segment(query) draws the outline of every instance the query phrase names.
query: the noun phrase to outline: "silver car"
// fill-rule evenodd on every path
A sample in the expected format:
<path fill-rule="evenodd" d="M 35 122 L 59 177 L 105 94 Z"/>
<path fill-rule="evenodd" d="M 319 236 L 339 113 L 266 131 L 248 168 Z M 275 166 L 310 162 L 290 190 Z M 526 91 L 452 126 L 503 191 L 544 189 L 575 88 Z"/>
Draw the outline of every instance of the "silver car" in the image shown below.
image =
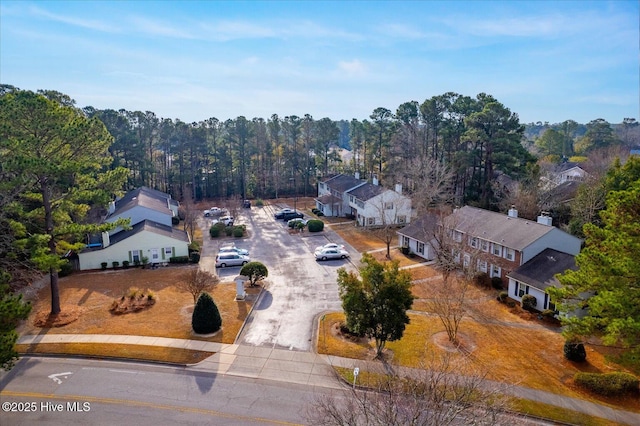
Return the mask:
<path fill-rule="evenodd" d="M 346 250 L 337 248 L 325 248 L 315 251 L 314 253 L 316 260 L 320 260 L 339 259 L 344 259 L 350 256 Z"/>
<path fill-rule="evenodd" d="M 216 257 L 215 268 L 222 268 L 230 266 L 241 266 L 251 261 L 250 256 L 241 255 L 234 252 L 225 252 L 219 253 Z"/>
<path fill-rule="evenodd" d="M 249 251 L 245 249 L 238 248 L 234 246 L 224 246 L 219 249 L 219 254 L 226 253 L 235 253 L 240 255 L 247 256 L 249 255 Z"/>

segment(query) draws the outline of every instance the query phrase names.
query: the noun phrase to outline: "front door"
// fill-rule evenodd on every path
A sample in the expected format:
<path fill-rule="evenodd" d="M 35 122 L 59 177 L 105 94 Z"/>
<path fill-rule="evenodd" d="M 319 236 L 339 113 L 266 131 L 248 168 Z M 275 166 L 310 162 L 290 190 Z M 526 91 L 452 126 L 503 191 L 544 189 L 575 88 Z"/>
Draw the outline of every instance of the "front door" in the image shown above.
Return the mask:
<path fill-rule="evenodd" d="M 151 263 L 158 263 L 159 261 L 159 250 L 157 249 L 151 249 Z"/>

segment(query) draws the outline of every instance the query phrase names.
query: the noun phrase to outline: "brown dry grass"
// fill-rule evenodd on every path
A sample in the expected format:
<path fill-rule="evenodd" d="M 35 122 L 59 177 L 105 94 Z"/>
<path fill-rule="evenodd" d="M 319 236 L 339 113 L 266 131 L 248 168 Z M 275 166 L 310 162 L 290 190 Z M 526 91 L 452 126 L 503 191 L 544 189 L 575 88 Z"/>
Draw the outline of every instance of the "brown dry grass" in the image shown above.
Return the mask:
<path fill-rule="evenodd" d="M 38 292 L 30 317 L 18 331 L 22 334 L 40 334 L 45 333 L 68 334 L 99 334 L 138 335 L 203 340 L 225 343 L 233 343 L 257 295 L 259 288 L 247 288 L 248 298 L 244 301 L 235 301 L 235 283 L 220 283 L 210 292 L 220 311 L 223 321 L 223 330 L 214 336 L 205 338 L 194 334 L 191 328 L 191 315 L 193 307 L 193 296 L 179 288 L 186 270 L 194 266 L 170 266 L 154 270 L 144 269 L 132 269 L 112 271 L 79 273 L 60 279 L 60 298 L 63 311 L 77 309 L 82 311 L 77 320 L 64 326 L 55 328 L 40 328 L 34 325 L 34 318 L 50 311 L 50 293 L 47 286 Z M 145 310 L 125 315 L 114 315 L 109 312 L 112 302 L 128 292 L 129 287 L 137 287 L 145 291 L 151 290 L 155 296 L 156 302 L 153 306 Z"/>
<path fill-rule="evenodd" d="M 195 364 L 215 354 L 211 352 L 165 347 L 121 344 L 117 345 L 82 343 L 50 343 L 46 344 L 40 343 L 35 345 L 20 344 L 16 345 L 16 350 L 20 353 L 64 355 L 79 355 L 97 358 L 120 358 L 178 364 Z"/>

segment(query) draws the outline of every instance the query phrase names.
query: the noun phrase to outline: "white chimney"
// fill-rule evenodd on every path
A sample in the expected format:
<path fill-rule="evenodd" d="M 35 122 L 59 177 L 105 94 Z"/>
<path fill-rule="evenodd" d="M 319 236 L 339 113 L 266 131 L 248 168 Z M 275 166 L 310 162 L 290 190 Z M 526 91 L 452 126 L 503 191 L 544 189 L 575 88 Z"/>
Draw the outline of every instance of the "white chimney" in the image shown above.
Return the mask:
<path fill-rule="evenodd" d="M 376 186 L 378 186 L 379 182 L 377 177 L 375 174 L 372 179 L 372 184 Z"/>
<path fill-rule="evenodd" d="M 508 211 L 508 216 L 510 217 L 517 218 L 518 216 L 518 212 L 514 205 L 512 205 L 510 209 Z"/>
<path fill-rule="evenodd" d="M 537 218 L 537 223 L 542 224 L 548 226 L 552 226 L 552 217 L 548 216 L 547 212 L 541 212 L 541 216 L 540 214 Z"/>
<path fill-rule="evenodd" d="M 110 239 L 109 232 L 102 232 L 102 247 L 105 248 L 109 246 L 110 244 Z"/>
<path fill-rule="evenodd" d="M 360 175 L 359 172 L 356 171 L 354 175 L 355 179 L 359 180 L 360 179 Z"/>
<path fill-rule="evenodd" d="M 113 214 L 115 211 L 115 201 L 110 201 L 108 207 L 108 212 L 109 214 Z"/>
<path fill-rule="evenodd" d="M 395 192 L 400 193 L 398 194 L 402 194 L 402 184 L 399 184 L 399 183 L 395 185 Z"/>

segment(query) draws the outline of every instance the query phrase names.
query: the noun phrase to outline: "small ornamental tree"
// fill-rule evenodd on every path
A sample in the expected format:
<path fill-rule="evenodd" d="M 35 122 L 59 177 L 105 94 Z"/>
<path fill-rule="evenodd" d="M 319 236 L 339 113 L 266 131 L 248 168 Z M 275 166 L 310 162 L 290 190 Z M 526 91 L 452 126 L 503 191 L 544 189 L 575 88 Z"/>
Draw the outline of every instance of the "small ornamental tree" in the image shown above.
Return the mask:
<path fill-rule="evenodd" d="M 253 261 L 246 264 L 241 268 L 240 275 L 247 276 L 252 287 L 257 285 L 258 281 L 262 280 L 268 276 L 268 270 L 266 266 L 259 262 Z"/>
<path fill-rule="evenodd" d="M 195 333 L 204 334 L 213 333 L 221 329 L 222 324 L 222 319 L 219 311 L 212 297 L 208 293 L 203 292 L 198 299 L 193 311 L 192 320 L 192 327 Z"/>
<path fill-rule="evenodd" d="M 348 272 L 343 268 L 338 269 L 338 283 L 343 308 L 346 318 L 347 328 L 355 334 L 363 334 L 370 338 L 374 338 L 376 345 L 376 358 L 381 356 L 387 341 L 393 341 L 401 339 L 406 326 L 409 322 L 409 318 L 405 312 L 411 308 L 414 299 L 411 293 L 411 277 L 407 271 L 400 270 L 397 261 L 381 263 L 365 252 L 362 258 L 363 265 L 360 269 L 361 278 L 352 272 Z"/>

